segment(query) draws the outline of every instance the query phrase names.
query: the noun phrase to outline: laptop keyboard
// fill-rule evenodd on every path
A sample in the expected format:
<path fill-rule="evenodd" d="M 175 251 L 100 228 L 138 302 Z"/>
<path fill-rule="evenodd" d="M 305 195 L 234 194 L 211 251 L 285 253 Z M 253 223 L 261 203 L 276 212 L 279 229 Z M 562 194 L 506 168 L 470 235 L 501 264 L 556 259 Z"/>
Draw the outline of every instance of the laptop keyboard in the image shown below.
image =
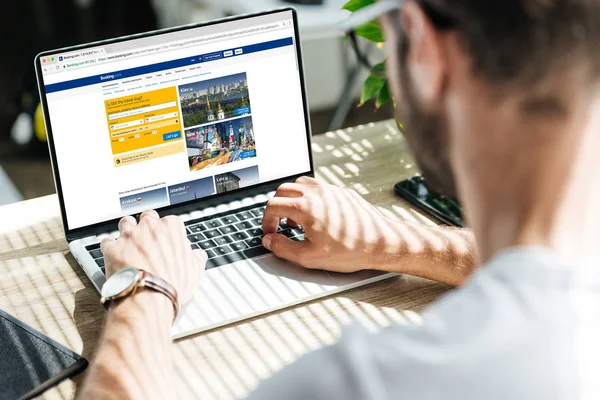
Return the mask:
<path fill-rule="evenodd" d="M 262 246 L 262 238 L 264 234 L 262 228 L 262 217 L 266 206 L 259 206 L 237 212 L 231 212 L 193 220 L 185 223 L 188 236 L 192 249 L 202 249 L 206 251 L 208 258 L 206 269 L 214 268 L 231 263 L 267 254 L 269 251 Z M 304 233 L 300 227 L 290 227 L 284 220 L 280 224 L 277 232 L 297 241 L 304 241 Z M 96 262 L 104 274 L 105 272 L 105 262 L 99 244 L 87 245 L 86 250 Z"/>

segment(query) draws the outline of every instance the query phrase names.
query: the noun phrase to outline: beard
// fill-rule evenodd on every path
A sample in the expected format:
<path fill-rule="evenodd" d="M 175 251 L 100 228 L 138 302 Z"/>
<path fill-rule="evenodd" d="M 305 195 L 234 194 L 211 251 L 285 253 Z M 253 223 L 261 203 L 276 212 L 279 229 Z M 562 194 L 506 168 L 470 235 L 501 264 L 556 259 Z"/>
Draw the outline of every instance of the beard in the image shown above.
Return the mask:
<path fill-rule="evenodd" d="M 449 157 L 449 150 L 447 124 L 444 117 L 440 111 L 426 110 L 417 99 L 412 82 L 407 72 L 407 68 L 402 67 L 400 74 L 402 107 L 398 108 L 399 119 L 404 125 L 404 135 L 417 165 L 421 171 L 427 185 L 431 190 L 440 194 L 454 198 L 458 197 L 454 177 Z"/>

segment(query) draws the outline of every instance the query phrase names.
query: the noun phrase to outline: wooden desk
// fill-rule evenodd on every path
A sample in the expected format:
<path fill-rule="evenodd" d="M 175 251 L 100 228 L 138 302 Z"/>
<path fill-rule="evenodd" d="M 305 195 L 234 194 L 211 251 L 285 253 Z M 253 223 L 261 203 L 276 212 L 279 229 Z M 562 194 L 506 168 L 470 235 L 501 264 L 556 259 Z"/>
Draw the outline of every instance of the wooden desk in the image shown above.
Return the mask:
<path fill-rule="evenodd" d="M 389 280 L 183 339 L 174 343 L 178 388 L 182 398 L 215 398 L 226 399 L 247 395 L 259 382 L 307 352 L 335 342 L 339 337 L 342 326 L 356 320 L 373 331 L 392 323 L 415 323 L 419 321 L 419 311 L 445 291 L 447 287 L 424 279 L 402 276 Z M 94 354 L 106 313 L 99 303 L 99 296 L 68 250 L 61 226 L 57 197 L 54 195 L 0 207 L 0 308 L 90 359 Z M 392 120 L 314 137 L 313 150 L 318 178 L 328 182 L 353 188 L 391 218 L 432 223 L 394 195 L 393 183 L 415 172 L 402 137 Z M 73 398 L 79 378 L 75 382 L 67 381 L 46 395 L 47 398 Z"/>

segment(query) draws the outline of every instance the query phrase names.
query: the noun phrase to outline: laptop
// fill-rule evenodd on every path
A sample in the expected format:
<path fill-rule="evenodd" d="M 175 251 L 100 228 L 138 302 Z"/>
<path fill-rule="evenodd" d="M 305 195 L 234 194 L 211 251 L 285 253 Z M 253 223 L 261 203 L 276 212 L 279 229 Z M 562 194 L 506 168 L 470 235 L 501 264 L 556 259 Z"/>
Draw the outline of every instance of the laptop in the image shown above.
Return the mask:
<path fill-rule="evenodd" d="M 154 208 L 162 215 L 177 214 L 185 223 L 191 248 L 205 250 L 209 256 L 205 282 L 183 309 L 173 328 L 174 339 L 394 276 L 371 271 L 345 275 L 305 269 L 275 257 L 262 246 L 262 217 L 268 200 L 280 184 L 314 174 L 310 143 L 311 135 L 296 12 L 289 8 L 135 35 L 41 53 L 34 59 L 63 224 L 71 252 L 99 293 L 105 281 L 105 265 L 99 243 L 107 234 L 118 238 L 118 219 Z M 305 240 L 302 228 L 288 226 L 283 219 L 278 233 L 297 241 Z"/>

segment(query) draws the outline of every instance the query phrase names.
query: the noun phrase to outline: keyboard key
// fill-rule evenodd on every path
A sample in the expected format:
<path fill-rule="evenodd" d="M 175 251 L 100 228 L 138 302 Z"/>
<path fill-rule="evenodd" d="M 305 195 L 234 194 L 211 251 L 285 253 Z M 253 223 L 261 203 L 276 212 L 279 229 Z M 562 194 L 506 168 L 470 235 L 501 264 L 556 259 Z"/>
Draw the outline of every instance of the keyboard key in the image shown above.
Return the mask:
<path fill-rule="evenodd" d="M 288 237 L 289 238 L 291 238 L 295 236 L 295 233 L 290 229 L 285 229 L 277 233 L 282 234 Z"/>
<path fill-rule="evenodd" d="M 235 252 L 221 256 L 213 258 L 208 260 L 206 268 L 208 269 L 215 268 L 220 266 L 229 264 L 251 258 L 270 253 L 269 251 L 263 247 L 254 247 L 256 248 L 249 249 L 239 252 Z"/>
<path fill-rule="evenodd" d="M 236 232 L 237 232 L 237 230 L 234 226 L 230 225 L 231 226 L 227 226 L 219 228 L 219 231 L 223 234 L 230 234 Z"/>
<path fill-rule="evenodd" d="M 103 258 L 100 258 L 95 260 L 98 266 L 101 267 L 105 267 L 105 263 Z"/>
<path fill-rule="evenodd" d="M 247 239 L 249 237 L 243 232 L 238 232 L 231 235 L 229 236 L 235 241 L 239 241 Z"/>
<path fill-rule="evenodd" d="M 89 254 L 95 259 L 104 257 L 100 249 L 96 249 L 89 252 Z"/>
<path fill-rule="evenodd" d="M 214 240 L 217 244 L 219 246 L 225 245 L 233 242 L 234 241 L 230 238 L 226 236 L 222 236 L 214 239 Z"/>
<path fill-rule="evenodd" d="M 222 235 L 220 231 L 216 229 L 213 230 L 207 231 L 203 234 L 207 237 L 205 238 L 211 239 Z"/>
<path fill-rule="evenodd" d="M 299 242 L 303 242 L 304 241 L 304 237 L 302 236 L 299 237 L 297 236 L 293 237 L 292 236 L 291 240 Z"/>
<path fill-rule="evenodd" d="M 222 224 L 220 221 L 216 220 L 210 220 L 212 221 L 205 222 L 205 224 L 209 229 L 212 228 L 217 228 L 222 226 Z"/>
<path fill-rule="evenodd" d="M 202 224 L 196 224 L 198 225 L 193 225 L 188 227 L 188 230 L 192 233 L 198 233 L 207 230 L 207 228 Z"/>
<path fill-rule="evenodd" d="M 96 244 L 89 245 L 85 247 L 86 250 L 91 251 L 96 249 L 100 249 L 100 243 L 96 243 Z"/>
<path fill-rule="evenodd" d="M 239 221 L 235 216 L 231 215 L 232 216 L 228 216 L 221 218 L 221 221 L 226 225 L 232 224 L 237 222 Z"/>
<path fill-rule="evenodd" d="M 264 215 L 265 207 L 262 207 L 257 209 L 251 210 L 251 214 L 252 213 L 254 217 L 262 217 Z"/>
<path fill-rule="evenodd" d="M 101 269 L 102 274 L 106 275 L 105 271 L 105 267 L 101 267 L 100 269 Z"/>
<path fill-rule="evenodd" d="M 264 236 L 264 232 L 263 232 L 262 228 L 254 228 L 247 231 L 245 232 L 248 234 L 252 237 L 260 237 Z"/>
<path fill-rule="evenodd" d="M 254 219 L 253 218 L 252 223 L 256 226 L 262 226 L 262 217 Z"/>
<path fill-rule="evenodd" d="M 237 252 L 229 254 L 221 256 L 210 259 L 207 261 L 206 268 L 207 270 L 229 264 L 246 259 L 246 258 L 242 252 Z"/>
<path fill-rule="evenodd" d="M 254 217 L 250 212 L 245 211 L 237 214 L 236 213 L 236 217 L 241 221 L 244 221 L 250 219 Z"/>
<path fill-rule="evenodd" d="M 199 233 L 191 235 L 188 235 L 188 238 L 191 243 L 197 243 L 197 242 L 205 240 L 206 238 L 203 234 Z"/>
<path fill-rule="evenodd" d="M 201 249 L 205 250 L 213 248 L 217 246 L 215 242 L 212 240 L 208 240 L 203 242 L 198 243 L 198 244 Z"/>
<path fill-rule="evenodd" d="M 253 224 L 249 221 L 245 221 L 240 223 L 239 223 L 235 225 L 239 230 L 244 230 L 248 229 L 253 228 Z"/>
<path fill-rule="evenodd" d="M 227 246 L 222 246 L 214 249 L 215 254 L 219 255 L 220 256 L 228 254 L 232 252 L 232 250 Z"/>
<path fill-rule="evenodd" d="M 262 239 L 258 237 L 254 237 L 249 240 L 246 240 L 245 243 L 250 247 L 262 246 Z"/>
<path fill-rule="evenodd" d="M 304 235 L 305 232 L 304 232 L 302 228 L 298 227 L 291 230 L 296 234 L 294 235 Z"/>
<path fill-rule="evenodd" d="M 237 243 L 230 244 L 230 248 L 234 251 L 240 251 L 248 248 L 248 246 L 243 242 L 235 242 Z"/>
<path fill-rule="evenodd" d="M 260 247 L 250 248 L 252 249 L 245 250 L 242 252 L 247 258 L 251 258 L 266 254 L 268 254 L 270 251 L 265 248 L 261 246 Z"/>
<path fill-rule="evenodd" d="M 287 224 L 287 220 L 281 220 L 279 225 L 281 229 L 286 229 L 291 228 L 291 226 Z"/>
<path fill-rule="evenodd" d="M 199 245 L 195 243 L 191 245 L 192 250 L 200 249 Z"/>
<path fill-rule="evenodd" d="M 206 250 L 207 255 L 209 259 L 212 258 L 216 257 L 216 253 L 215 255 L 214 251 L 210 250 Z"/>

